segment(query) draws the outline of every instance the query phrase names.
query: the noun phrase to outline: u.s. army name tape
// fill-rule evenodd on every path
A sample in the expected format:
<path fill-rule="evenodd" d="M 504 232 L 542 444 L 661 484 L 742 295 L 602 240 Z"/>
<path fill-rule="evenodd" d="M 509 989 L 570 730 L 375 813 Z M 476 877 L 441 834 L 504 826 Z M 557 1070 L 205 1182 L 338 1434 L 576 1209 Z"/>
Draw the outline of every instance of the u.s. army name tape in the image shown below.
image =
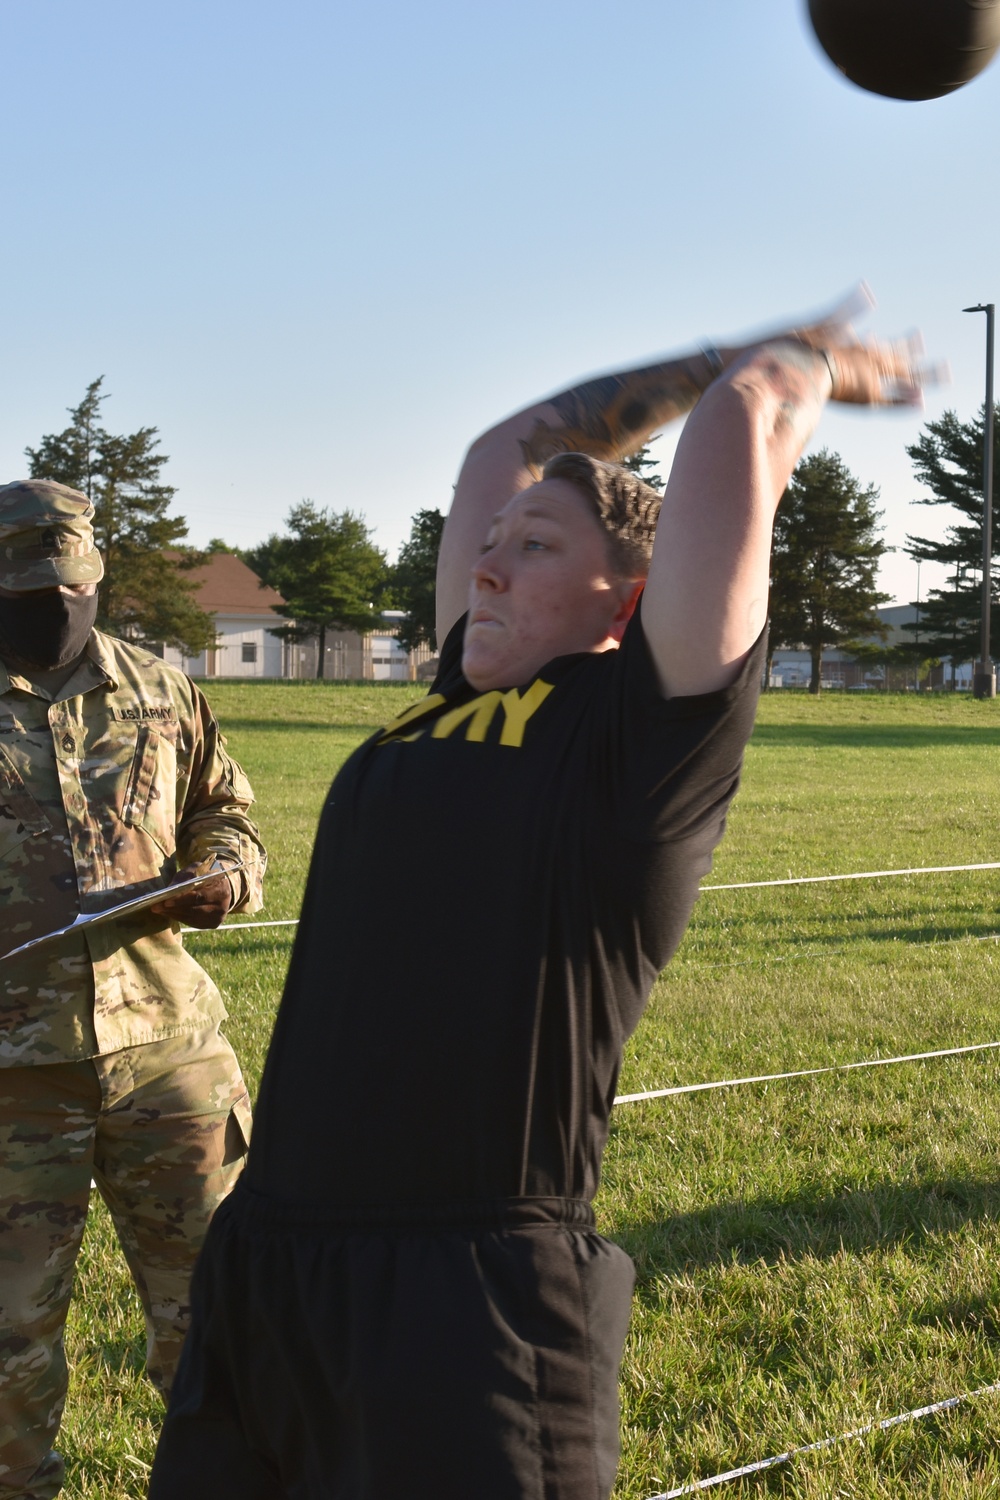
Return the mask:
<path fill-rule="evenodd" d="M 949 1410 L 971 1400 L 1000 1392 L 1000 1381 L 966 1393 L 959 1394 L 843 1433 L 826 1437 L 812 1443 L 794 1447 L 781 1454 L 768 1457 L 713 1476 L 684 1485 L 654 1496 L 649 1500 L 672 1500 L 724 1484 L 788 1462 L 797 1457 L 824 1450 L 844 1442 L 861 1438 L 912 1421 Z"/>

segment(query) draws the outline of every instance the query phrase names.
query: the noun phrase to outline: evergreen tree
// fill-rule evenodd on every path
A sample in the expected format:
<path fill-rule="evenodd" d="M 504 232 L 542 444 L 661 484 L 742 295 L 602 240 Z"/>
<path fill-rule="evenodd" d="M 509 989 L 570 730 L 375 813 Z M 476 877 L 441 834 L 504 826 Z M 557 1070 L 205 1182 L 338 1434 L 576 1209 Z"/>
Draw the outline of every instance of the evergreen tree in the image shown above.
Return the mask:
<path fill-rule="evenodd" d="M 931 588 L 920 606 L 920 622 L 904 627 L 918 635 L 924 654 L 952 657 L 952 683 L 955 663 L 979 657 L 982 559 L 984 408 L 972 420 L 962 424 L 952 410 L 926 425 L 917 443 L 907 448 L 918 479 L 931 491 L 931 496 L 915 500 L 913 504 L 951 507 L 960 514 L 940 541 L 918 536 L 907 536 L 906 552 L 915 560 L 936 562 L 950 569 L 943 588 Z M 994 608 L 991 612 L 991 654 L 995 657 L 1000 649 L 1000 621 Z M 994 467 L 1000 466 L 1000 423 L 994 433 Z M 990 584 L 994 606 L 997 598 L 996 559 Z M 997 527 L 997 499 L 994 495 L 993 531 Z"/>
<path fill-rule="evenodd" d="M 201 560 L 201 555 L 182 546 L 188 529 L 184 517 L 167 515 L 176 489 L 161 482 L 161 469 L 169 459 L 156 451 L 159 445 L 156 427 L 145 427 L 130 435 L 112 435 L 101 425 L 102 377 L 90 384 L 80 405 L 70 410 L 71 424 L 61 433 L 44 435 L 37 448 L 26 448 L 30 476 L 61 482 L 85 493 L 94 505 L 95 542 L 104 560 L 105 576 L 100 585 L 97 625 L 115 635 L 139 641 L 172 645 L 193 657 L 215 641 L 214 620 L 196 605 L 194 586 L 182 574 Z"/>
<path fill-rule="evenodd" d="M 772 647 L 805 645 L 811 655 L 810 693 L 820 692 L 822 650 L 861 637 L 884 636 L 886 629 L 875 610 L 889 598 L 876 589 L 877 561 L 887 548 L 880 536 L 880 512 L 875 506 L 879 491 L 873 486 L 863 487 L 836 454 L 824 449 L 799 461 L 780 504 L 775 524 L 771 569 L 770 614 Z"/>
<path fill-rule="evenodd" d="M 621 461 L 621 465 L 638 476 L 642 481 L 661 493 L 666 485 L 658 470 L 657 461 L 649 453 L 648 444 L 640 448 L 636 453 L 625 458 Z"/>
<path fill-rule="evenodd" d="M 273 535 L 244 554 L 244 559 L 265 583 L 279 591 L 287 602 L 279 612 L 295 623 L 274 629 L 271 633 L 291 641 L 318 637 L 318 678 L 323 676 L 326 634 L 331 627 L 366 632 L 376 624 L 375 606 L 385 592 L 388 576 L 385 553 L 375 546 L 363 517 L 348 510 L 340 513 L 318 509 L 312 501 L 305 500 L 290 510 L 286 523 L 287 535 Z"/>
<path fill-rule="evenodd" d="M 401 546 L 397 563 L 391 571 L 390 585 L 394 604 L 408 613 L 401 625 L 397 636 L 403 648 L 410 651 L 422 643 L 433 645 L 435 638 L 435 603 L 437 559 L 445 520 L 443 513 L 436 509 L 422 509 L 412 518 L 410 538 Z"/>

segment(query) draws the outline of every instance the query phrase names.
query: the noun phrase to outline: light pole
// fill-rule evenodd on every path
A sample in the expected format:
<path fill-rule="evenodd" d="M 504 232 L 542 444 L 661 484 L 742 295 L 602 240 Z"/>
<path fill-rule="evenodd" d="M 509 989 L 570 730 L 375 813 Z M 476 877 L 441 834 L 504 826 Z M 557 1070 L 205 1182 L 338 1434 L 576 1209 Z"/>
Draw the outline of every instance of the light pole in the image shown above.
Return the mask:
<path fill-rule="evenodd" d="M 916 559 L 917 577 L 916 618 L 915 643 L 918 649 L 920 644 L 920 573 L 922 559 Z M 920 657 L 917 649 L 917 659 L 915 663 L 915 691 L 919 691 L 920 679 Z"/>
<path fill-rule="evenodd" d="M 974 666 L 973 691 L 976 698 L 996 697 L 996 675 L 990 653 L 991 561 L 993 440 L 994 374 L 994 331 L 995 305 L 990 303 L 962 309 L 966 312 L 985 312 L 987 317 L 986 392 L 984 412 L 983 477 L 984 511 L 983 526 L 983 565 L 980 652 L 980 659 Z"/>

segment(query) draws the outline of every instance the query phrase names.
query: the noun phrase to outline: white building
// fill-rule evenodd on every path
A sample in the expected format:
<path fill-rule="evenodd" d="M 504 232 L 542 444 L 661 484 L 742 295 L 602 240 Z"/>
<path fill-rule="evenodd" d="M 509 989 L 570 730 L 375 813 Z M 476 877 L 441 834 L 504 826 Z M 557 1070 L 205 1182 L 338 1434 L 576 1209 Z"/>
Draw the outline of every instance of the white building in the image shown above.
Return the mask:
<path fill-rule="evenodd" d="M 253 571 L 235 555 L 220 552 L 211 554 L 203 565 L 192 570 L 186 576 L 196 585 L 196 604 L 215 618 L 217 634 L 215 646 L 194 657 L 187 657 L 173 647 L 164 648 L 164 659 L 194 677 L 261 677 L 278 678 L 295 674 L 286 644 L 268 631 L 283 622 L 273 608 L 284 603 L 282 596 L 261 582 Z"/>
<path fill-rule="evenodd" d="M 415 668 L 431 656 L 430 648 L 422 647 L 413 653 L 406 651 L 394 634 L 389 633 L 406 619 L 405 611 L 386 610 L 381 612 L 382 631 L 370 635 L 372 680 L 409 681 L 415 678 Z"/>
<path fill-rule="evenodd" d="M 827 648 L 821 656 L 821 686 L 825 689 L 879 689 L 887 687 L 900 690 L 918 687 L 918 666 L 881 663 L 876 659 L 859 660 L 847 652 L 836 648 Z M 773 652 L 770 687 L 807 688 L 811 675 L 811 658 L 808 649 L 800 647 L 778 648 Z M 885 640 L 871 637 L 871 645 L 883 645 L 888 652 L 897 645 L 919 645 L 919 633 L 904 627 L 919 624 L 919 606 L 911 603 L 879 607 L 877 613 L 889 630 Z M 973 665 L 970 661 L 952 664 L 949 656 L 922 678 L 922 686 L 936 689 L 944 687 L 972 691 Z"/>
<path fill-rule="evenodd" d="M 329 627 L 325 632 L 323 678 L 331 680 L 374 681 L 419 681 L 433 655 L 429 646 L 422 645 L 409 652 L 401 645 L 395 633 L 406 614 L 398 610 L 385 610 L 375 617 L 378 622 L 374 630 L 363 633 Z M 318 677 L 318 638 L 311 637 L 290 647 L 290 675 L 300 677 Z"/>
<path fill-rule="evenodd" d="M 204 564 L 186 574 L 196 588 L 195 603 L 214 617 L 217 633 L 215 646 L 191 658 L 172 647 L 164 647 L 164 659 L 194 677 L 255 678 L 313 678 L 317 676 L 318 639 L 313 636 L 301 642 L 284 642 L 270 632 L 289 622 L 275 611 L 285 603 L 281 595 L 261 582 L 256 574 L 234 554 L 211 553 Z M 329 627 L 326 632 L 323 677 L 330 679 L 372 681 L 414 681 L 433 656 L 429 647 L 422 646 L 410 653 L 401 646 L 395 633 L 405 616 L 403 611 L 386 610 L 377 616 L 378 628 L 365 634 Z"/>

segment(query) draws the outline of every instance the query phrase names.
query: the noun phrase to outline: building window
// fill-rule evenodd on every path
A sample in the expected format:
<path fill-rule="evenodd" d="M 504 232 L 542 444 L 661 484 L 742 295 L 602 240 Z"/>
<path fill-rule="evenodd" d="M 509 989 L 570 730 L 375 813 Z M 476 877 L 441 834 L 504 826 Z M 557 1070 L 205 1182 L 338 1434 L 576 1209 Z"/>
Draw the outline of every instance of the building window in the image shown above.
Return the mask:
<path fill-rule="evenodd" d="M 256 663 L 257 659 L 257 643 L 253 642 L 243 642 L 241 647 L 243 663 Z"/>

